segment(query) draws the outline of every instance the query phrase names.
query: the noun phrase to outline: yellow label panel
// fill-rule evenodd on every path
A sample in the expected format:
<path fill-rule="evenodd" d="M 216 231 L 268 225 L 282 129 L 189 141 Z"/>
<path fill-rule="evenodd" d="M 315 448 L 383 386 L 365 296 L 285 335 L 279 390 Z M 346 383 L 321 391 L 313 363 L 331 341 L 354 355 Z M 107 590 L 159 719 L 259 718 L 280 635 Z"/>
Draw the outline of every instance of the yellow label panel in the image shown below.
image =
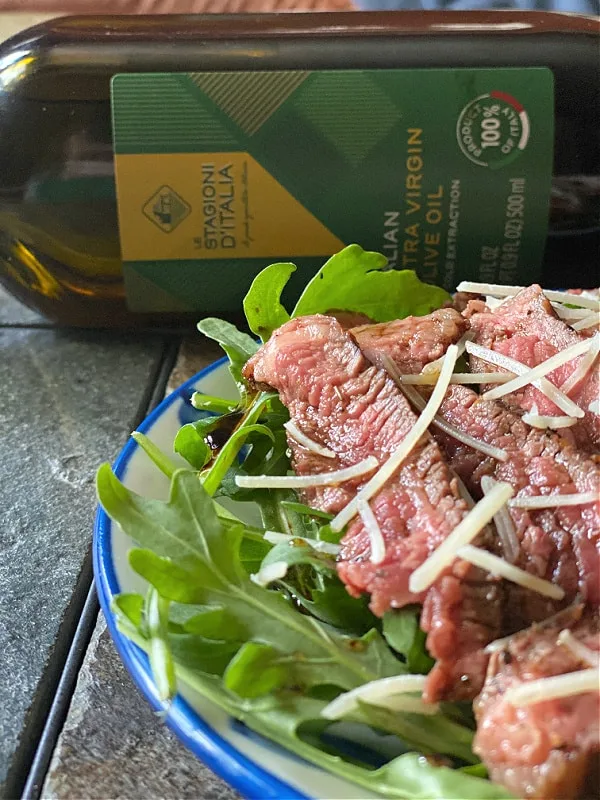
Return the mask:
<path fill-rule="evenodd" d="M 241 152 L 214 152 L 216 153 L 124 154 L 115 156 L 117 177 L 122 255 L 124 261 L 187 259 L 277 258 L 293 252 L 297 257 L 326 255 L 341 249 L 345 244 L 334 235 L 249 154 Z"/>

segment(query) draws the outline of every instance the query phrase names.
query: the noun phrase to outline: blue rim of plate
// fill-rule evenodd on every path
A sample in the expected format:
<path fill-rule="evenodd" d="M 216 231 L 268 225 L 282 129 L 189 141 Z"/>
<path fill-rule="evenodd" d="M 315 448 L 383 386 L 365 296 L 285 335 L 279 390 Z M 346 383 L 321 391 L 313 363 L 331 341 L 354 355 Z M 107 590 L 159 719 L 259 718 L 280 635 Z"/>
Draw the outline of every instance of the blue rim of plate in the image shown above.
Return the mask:
<path fill-rule="evenodd" d="M 172 703 L 165 721 L 178 738 L 205 764 L 245 797 L 260 800 L 311 800 L 308 796 L 278 778 L 243 754 L 213 729 L 179 694 Z M 93 566 L 98 597 L 110 633 L 122 660 L 137 686 L 155 711 L 163 712 L 166 708 L 159 698 L 152 677 L 147 654 L 118 631 L 110 606 L 112 598 L 121 591 L 112 560 L 112 522 L 102 508 L 98 507 L 94 525 L 93 544 Z M 137 428 L 140 432 L 147 432 L 168 407 L 191 391 L 197 382 L 227 362 L 225 357 L 208 366 L 183 384 L 160 403 Z M 130 438 L 113 465 L 116 476 L 121 479 L 138 445 Z"/>

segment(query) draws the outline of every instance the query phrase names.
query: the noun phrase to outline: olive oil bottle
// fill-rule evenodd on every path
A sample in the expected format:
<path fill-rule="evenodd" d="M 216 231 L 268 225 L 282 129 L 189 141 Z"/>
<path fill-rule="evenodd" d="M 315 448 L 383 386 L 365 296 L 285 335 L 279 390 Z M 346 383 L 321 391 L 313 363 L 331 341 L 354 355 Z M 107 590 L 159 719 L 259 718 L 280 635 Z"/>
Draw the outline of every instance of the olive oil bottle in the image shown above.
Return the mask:
<path fill-rule="evenodd" d="M 542 283 L 558 287 L 597 287 L 600 244 L 600 120 L 599 29 L 596 19 L 558 14 L 466 11 L 204 16 L 62 18 L 28 30 L 0 46 L 0 281 L 17 297 L 59 324 L 83 326 L 174 325 L 212 313 L 235 316 L 252 275 L 275 259 L 298 263 L 297 288 L 334 251 L 352 242 L 387 253 L 391 266 L 415 268 L 426 279 L 452 287 L 463 278 Z"/>

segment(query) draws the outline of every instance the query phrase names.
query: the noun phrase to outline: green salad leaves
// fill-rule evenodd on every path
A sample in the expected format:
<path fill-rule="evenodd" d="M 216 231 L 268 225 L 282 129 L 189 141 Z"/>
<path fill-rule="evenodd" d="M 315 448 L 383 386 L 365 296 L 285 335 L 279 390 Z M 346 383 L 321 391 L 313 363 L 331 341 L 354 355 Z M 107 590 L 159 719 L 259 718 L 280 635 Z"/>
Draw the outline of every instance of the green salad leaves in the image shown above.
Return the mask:
<path fill-rule="evenodd" d="M 372 681 L 402 674 L 427 674 L 433 663 L 426 650 L 416 607 L 390 611 L 380 620 L 369 611 L 367 598 L 351 598 L 337 577 L 334 554 L 338 536 L 329 529 L 329 515 L 305 506 L 292 490 L 239 489 L 236 475 L 287 474 L 290 469 L 284 425 L 289 416 L 275 393 L 258 392 L 244 382 L 241 368 L 258 347 L 254 339 L 222 320 L 208 319 L 198 324 L 201 331 L 223 345 L 239 395 L 239 401 L 197 394 L 192 398 L 199 419 L 180 428 L 172 449 L 189 464 L 183 468 L 142 434 L 135 433 L 136 442 L 171 482 L 168 502 L 143 497 L 123 485 L 106 464 L 97 473 L 99 503 L 132 541 L 128 564 L 149 586 L 145 595 L 121 594 L 112 605 L 120 631 L 147 652 L 161 699 L 168 704 L 181 680 L 252 729 L 309 761 L 364 788 L 370 794 L 393 798 L 488 800 L 510 797 L 500 786 L 490 783 L 472 750 L 473 728 L 471 717 L 460 706 L 444 705 L 432 715 L 395 711 L 361 702 L 342 722 L 326 719 L 321 712 L 334 697 Z M 280 299 L 294 266 L 275 263 L 256 277 L 243 304 L 250 330 L 264 341 L 292 316 L 335 309 L 362 313 L 377 321 L 428 312 L 446 302 L 446 292 L 420 282 L 413 273 L 385 270 L 385 258 L 352 245 L 330 259 L 309 283 L 290 315 Z M 225 429 L 227 435 L 214 448 L 215 436 Z"/>
<path fill-rule="evenodd" d="M 273 331 L 290 318 L 335 310 L 365 314 L 374 322 L 383 322 L 406 317 L 424 315 L 442 306 L 450 297 L 444 289 L 421 282 L 414 271 L 406 270 L 399 271 L 387 268 L 387 258 L 379 253 L 366 251 L 355 243 L 332 256 L 308 283 L 290 315 L 281 304 L 281 295 L 295 267 L 292 263 L 278 263 L 267 267 L 255 278 L 244 300 L 244 309 L 250 329 L 265 342 Z"/>

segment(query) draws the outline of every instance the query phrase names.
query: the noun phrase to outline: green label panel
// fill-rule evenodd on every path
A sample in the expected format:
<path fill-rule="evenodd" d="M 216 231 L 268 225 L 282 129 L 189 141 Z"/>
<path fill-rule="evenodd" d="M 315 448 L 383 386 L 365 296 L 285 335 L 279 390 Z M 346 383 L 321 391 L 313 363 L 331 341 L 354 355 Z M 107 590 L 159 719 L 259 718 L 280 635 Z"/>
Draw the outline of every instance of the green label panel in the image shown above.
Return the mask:
<path fill-rule="evenodd" d="M 423 279 L 453 289 L 461 278 L 520 284 L 538 279 L 546 234 L 553 151 L 553 76 L 546 68 L 302 71 L 117 75 L 112 84 L 115 153 L 122 251 L 129 304 L 136 310 L 235 311 L 252 276 L 272 260 L 294 260 L 299 266 L 298 286 L 333 252 L 352 242 L 385 253 L 393 267 L 416 269 Z"/>

